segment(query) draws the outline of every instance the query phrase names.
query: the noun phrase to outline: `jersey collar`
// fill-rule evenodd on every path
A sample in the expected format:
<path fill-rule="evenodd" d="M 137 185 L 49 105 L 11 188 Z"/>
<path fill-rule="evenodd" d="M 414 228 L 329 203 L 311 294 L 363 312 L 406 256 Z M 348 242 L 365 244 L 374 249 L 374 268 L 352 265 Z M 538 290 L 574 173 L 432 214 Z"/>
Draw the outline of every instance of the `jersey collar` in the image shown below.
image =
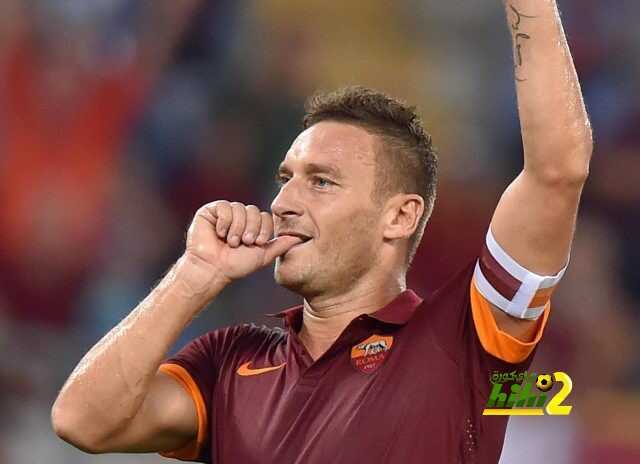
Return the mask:
<path fill-rule="evenodd" d="M 363 315 L 383 322 L 398 325 L 403 325 L 407 323 L 414 313 L 416 309 L 424 300 L 412 290 L 408 289 L 395 296 L 397 297 L 382 308 L 375 312 Z M 266 316 L 283 318 L 287 326 L 296 326 L 299 318 L 302 316 L 303 305 L 299 305 L 274 313 L 265 314 Z"/>

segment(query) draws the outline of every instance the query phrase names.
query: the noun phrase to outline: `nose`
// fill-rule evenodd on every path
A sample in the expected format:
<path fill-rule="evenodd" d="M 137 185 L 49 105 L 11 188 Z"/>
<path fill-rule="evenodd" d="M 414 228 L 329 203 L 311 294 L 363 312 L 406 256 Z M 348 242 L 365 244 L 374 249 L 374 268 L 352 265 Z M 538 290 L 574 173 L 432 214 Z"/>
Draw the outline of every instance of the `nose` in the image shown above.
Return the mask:
<path fill-rule="evenodd" d="M 284 219 L 302 215 L 303 209 L 295 183 L 294 179 L 291 179 L 284 184 L 272 202 L 271 207 L 272 212 L 279 218 Z"/>

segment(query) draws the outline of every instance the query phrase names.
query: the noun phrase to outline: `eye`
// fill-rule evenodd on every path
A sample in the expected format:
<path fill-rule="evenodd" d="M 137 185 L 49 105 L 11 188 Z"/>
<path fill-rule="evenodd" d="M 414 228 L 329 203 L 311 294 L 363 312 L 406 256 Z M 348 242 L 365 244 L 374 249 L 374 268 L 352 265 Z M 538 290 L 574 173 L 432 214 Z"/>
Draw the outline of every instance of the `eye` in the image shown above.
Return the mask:
<path fill-rule="evenodd" d="M 334 183 L 325 178 L 316 176 L 315 178 L 314 176 L 314 184 L 320 187 L 324 188 L 328 187 Z"/>
<path fill-rule="evenodd" d="M 275 181 L 277 185 L 281 186 L 285 184 L 289 179 L 289 177 L 283 174 L 277 173 L 275 177 Z"/>

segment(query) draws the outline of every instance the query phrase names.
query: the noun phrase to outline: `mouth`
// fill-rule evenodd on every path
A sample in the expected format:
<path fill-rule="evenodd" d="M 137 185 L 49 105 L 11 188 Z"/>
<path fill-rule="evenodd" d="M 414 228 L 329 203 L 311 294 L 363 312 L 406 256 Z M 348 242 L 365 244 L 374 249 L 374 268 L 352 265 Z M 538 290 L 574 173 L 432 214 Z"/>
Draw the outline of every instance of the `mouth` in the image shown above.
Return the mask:
<path fill-rule="evenodd" d="M 303 242 L 295 246 L 301 245 L 313 239 L 309 236 L 298 232 L 290 231 L 285 231 L 277 234 L 276 235 L 277 237 L 284 236 L 291 236 L 300 238 Z"/>
<path fill-rule="evenodd" d="M 313 238 L 307 235 L 298 232 L 292 231 L 284 231 L 277 234 L 278 238 L 280 236 L 291 236 L 301 238 L 302 242 L 292 246 L 285 254 L 285 255 L 295 248 L 301 247 L 311 241 Z"/>

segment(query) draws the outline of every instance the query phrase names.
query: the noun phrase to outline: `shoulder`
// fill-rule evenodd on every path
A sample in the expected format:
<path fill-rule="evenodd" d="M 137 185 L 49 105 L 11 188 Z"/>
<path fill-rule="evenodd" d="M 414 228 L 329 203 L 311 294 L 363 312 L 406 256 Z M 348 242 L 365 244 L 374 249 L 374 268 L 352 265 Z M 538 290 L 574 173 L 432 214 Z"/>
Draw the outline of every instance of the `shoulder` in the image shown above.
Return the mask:
<path fill-rule="evenodd" d="M 425 304 L 442 303 L 448 301 L 455 304 L 456 303 L 462 306 L 466 306 L 469 301 L 469 286 L 473 276 L 477 257 L 474 257 L 473 259 L 465 263 L 442 285 L 425 299 Z"/>
<path fill-rule="evenodd" d="M 464 263 L 447 281 L 436 290 L 426 296 L 416 315 L 413 325 L 425 342 L 435 343 L 454 360 L 458 361 L 464 350 L 464 341 L 472 331 L 471 327 L 473 323 L 471 319 L 469 288 L 475 263 L 475 259 L 468 263 Z"/>
<path fill-rule="evenodd" d="M 221 328 L 211 331 L 204 335 L 204 342 L 218 354 L 224 354 L 233 351 L 255 350 L 264 347 L 276 345 L 284 341 L 286 337 L 286 333 L 282 328 L 276 327 L 269 327 L 264 324 L 260 325 L 250 322 Z"/>
<path fill-rule="evenodd" d="M 253 346 L 264 344 L 269 344 L 278 343 L 284 340 L 286 336 L 286 331 L 279 327 L 270 327 L 263 324 L 259 325 L 255 323 L 251 322 L 249 323 L 243 323 L 232 327 L 236 341 L 239 344 Z"/>

